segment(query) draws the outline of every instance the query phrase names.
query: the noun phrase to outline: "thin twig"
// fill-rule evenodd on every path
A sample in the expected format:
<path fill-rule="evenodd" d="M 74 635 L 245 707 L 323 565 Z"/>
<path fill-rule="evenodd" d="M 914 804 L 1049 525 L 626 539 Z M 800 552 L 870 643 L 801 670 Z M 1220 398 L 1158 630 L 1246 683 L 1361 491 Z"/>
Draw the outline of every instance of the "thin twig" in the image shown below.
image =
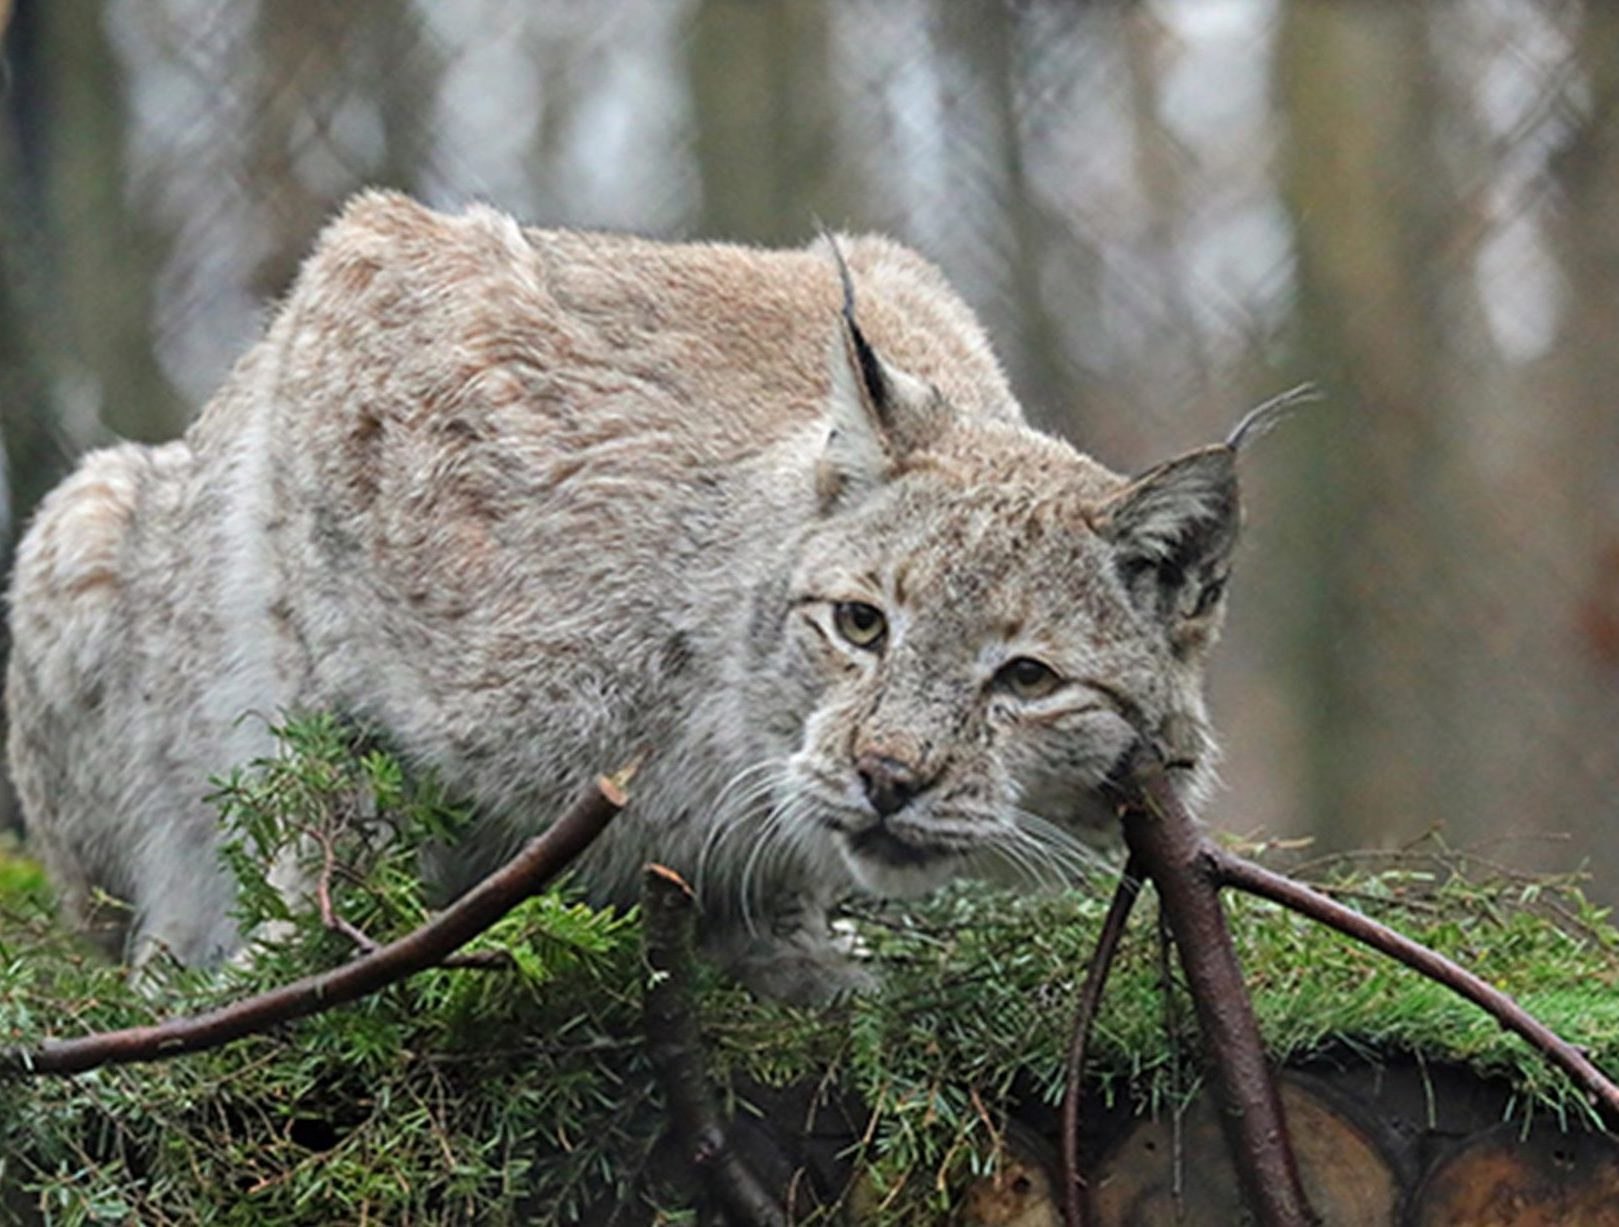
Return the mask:
<path fill-rule="evenodd" d="M 1429 900 L 1412 898 L 1397 894 L 1379 894 L 1372 891 L 1329 883 L 1316 882 L 1312 888 L 1327 896 L 1383 906 L 1431 916 L 1443 916 L 1443 909 L 1437 904 Z"/>
<path fill-rule="evenodd" d="M 1079 1144 L 1084 1062 L 1092 1025 L 1117 949 L 1141 886 L 1141 868 L 1134 855 L 1127 862 L 1106 913 L 1079 996 L 1065 1071 L 1065 1091 L 1062 1105 L 1060 1165 L 1064 1191 L 1063 1204 L 1067 1227 L 1086 1227 L 1088 1217 L 1083 1179 L 1079 1167 Z"/>
<path fill-rule="evenodd" d="M 322 867 L 317 877 L 315 892 L 318 911 L 324 927 L 349 941 L 363 956 L 376 952 L 381 945 L 360 927 L 341 915 L 335 904 L 331 884 L 339 867 L 334 842 L 328 830 L 305 826 L 300 829 L 318 844 L 322 853 Z M 459 950 L 445 956 L 437 965 L 445 969 L 504 970 L 515 966 L 507 951 L 490 949 L 469 951 Z"/>
<path fill-rule="evenodd" d="M 666 1097 L 674 1133 L 692 1166 L 703 1175 L 731 1218 L 744 1227 L 787 1227 L 787 1214 L 734 1148 L 705 1069 L 701 1033 L 690 991 L 695 942 L 695 911 L 692 890 L 675 871 L 652 863 L 646 867 L 643 895 L 644 942 L 649 974 L 643 1006 L 648 1053 Z"/>
<path fill-rule="evenodd" d="M 1182 1027 L 1177 1006 L 1177 990 L 1171 965 L 1172 936 L 1165 913 L 1160 908 L 1156 920 L 1156 952 L 1164 1033 L 1169 1047 L 1169 1089 L 1172 1106 L 1170 1116 L 1171 1138 L 1171 1201 L 1178 1221 L 1184 1218 L 1184 1150 L 1183 1122 L 1185 1105 L 1182 1093 L 1182 1081 L 1184 1054 Z"/>
<path fill-rule="evenodd" d="M 1562 1039 L 1507 995 L 1446 957 L 1299 882 L 1211 845 L 1206 855 L 1219 883 L 1275 902 L 1384 953 L 1481 1007 L 1507 1029 L 1515 1032 L 1557 1065 L 1601 1107 L 1609 1121 L 1619 1121 L 1619 1087 L 1591 1062 L 1580 1048 Z"/>
<path fill-rule="evenodd" d="M 304 826 L 303 831 L 320 846 L 323 864 L 316 880 L 316 898 L 319 914 L 325 928 L 346 938 L 363 954 L 373 953 L 378 947 L 378 942 L 340 914 L 335 906 L 331 886 L 336 867 L 335 846 L 329 831 Z"/>
<path fill-rule="evenodd" d="M 217 1047 L 232 1040 L 357 999 L 419 971 L 437 965 L 467 941 L 481 933 L 556 876 L 584 850 L 628 801 L 623 790 L 627 772 L 613 778 L 600 777 L 571 810 L 541 835 L 528 841 L 517 855 L 443 911 L 406 936 L 333 969 L 209 1011 L 156 1024 L 62 1040 L 46 1040 L 37 1050 L 0 1050 L 0 1074 L 70 1074 L 106 1065 L 160 1059 Z"/>

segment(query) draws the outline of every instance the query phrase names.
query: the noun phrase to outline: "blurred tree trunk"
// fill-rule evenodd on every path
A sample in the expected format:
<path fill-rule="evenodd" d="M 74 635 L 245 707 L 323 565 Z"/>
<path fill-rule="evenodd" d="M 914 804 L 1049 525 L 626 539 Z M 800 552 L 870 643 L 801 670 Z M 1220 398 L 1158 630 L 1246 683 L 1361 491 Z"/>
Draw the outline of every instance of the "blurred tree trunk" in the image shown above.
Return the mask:
<path fill-rule="evenodd" d="M 959 91 L 946 90 L 949 162 L 952 186 L 948 199 L 937 201 L 937 232 L 949 235 L 943 250 L 923 253 L 947 266 L 958 287 L 979 308 L 1019 397 L 1036 420 L 1073 429 L 1072 380 L 1063 363 L 1063 350 L 1045 301 L 1042 279 L 1047 267 L 1048 248 L 1057 238 L 1029 183 L 1019 105 L 1023 83 L 1018 74 L 1029 66 L 1014 44 L 1015 21 L 1002 8 L 941 7 L 937 45 L 921 42 L 918 49 L 959 64 L 969 83 Z"/>
<path fill-rule="evenodd" d="M 367 186 L 389 186 L 412 192 L 431 167 L 433 142 L 429 118 L 443 67 L 441 45 L 413 16 L 413 9 L 384 0 L 350 0 L 336 6 L 324 0 L 283 0 L 259 7 L 255 38 L 258 105 L 243 112 L 248 123 L 235 142 L 247 161 L 236 173 L 256 207 L 253 219 L 265 254 L 253 276 L 251 289 L 257 298 L 274 299 L 286 291 L 317 233 L 351 194 Z M 375 148 L 342 116 L 348 108 L 374 108 L 381 144 Z"/>
<path fill-rule="evenodd" d="M 53 285 L 67 333 L 55 340 L 74 361 L 69 396 L 80 404 L 58 407 L 100 421 L 121 436 L 152 440 L 172 437 L 183 427 L 187 411 L 156 361 L 151 324 L 154 280 L 162 259 L 161 245 L 126 202 L 124 105 L 121 69 L 107 41 L 99 0 L 53 0 L 40 6 L 38 67 L 46 120 L 43 136 L 44 215 L 48 218 Z"/>
<path fill-rule="evenodd" d="M 362 40 L 372 50 L 366 82 L 381 112 L 386 150 L 372 182 L 419 193 L 422 182 L 433 169 L 434 132 L 431 117 L 445 65 L 445 50 L 412 13 L 411 7 L 383 0 L 362 4 L 365 31 Z"/>
<path fill-rule="evenodd" d="M 1420 832 L 1442 813 L 1456 755 L 1445 702 L 1446 667 L 1434 657 L 1452 637 L 1445 621 L 1446 538 L 1447 514 L 1434 475 L 1445 386 L 1441 366 L 1442 330 L 1431 282 L 1412 272 L 1430 265 L 1449 219 L 1440 166 L 1428 144 L 1435 127 L 1434 68 L 1428 51 L 1428 12 L 1423 5 L 1351 6 L 1295 0 L 1285 8 L 1278 44 L 1278 85 L 1283 124 L 1282 180 L 1297 237 L 1301 363 L 1326 385 L 1333 404 L 1298 427 L 1312 443 L 1293 498 L 1311 519 L 1291 536 L 1296 554 L 1279 565 L 1292 576 L 1295 709 L 1302 724 L 1307 798 L 1316 833 L 1330 846 L 1370 843 Z M 1406 504 L 1397 515 L 1384 499 Z"/>
<path fill-rule="evenodd" d="M 1164 123 L 1163 110 L 1166 71 L 1173 66 L 1174 36 L 1148 6 L 1133 10 L 1120 33 L 1127 68 L 1134 171 L 1145 213 L 1138 241 L 1136 264 L 1148 278 L 1156 344 L 1136 362 L 1128 380 L 1137 400 L 1134 420 L 1149 426 L 1170 415 L 1221 405 L 1221 398 L 1209 395 L 1214 381 L 1205 347 L 1205 330 L 1192 308 L 1191 293 L 1204 287 L 1192 286 L 1182 263 L 1186 228 L 1205 208 L 1195 194 L 1201 178 L 1196 157 Z M 1209 422 L 1187 422 L 1185 432 L 1172 442 L 1158 439 L 1138 453 L 1139 459 L 1160 458 L 1152 453 L 1196 444 L 1220 437 Z M 1150 404 L 1156 413 L 1139 412 Z"/>
<path fill-rule="evenodd" d="M 52 426 L 51 387 L 59 362 L 54 351 L 61 341 L 53 334 L 65 324 L 58 309 L 59 298 L 50 292 L 51 272 L 46 263 L 40 204 L 44 185 L 34 180 L 34 168 L 25 154 L 26 133 L 38 132 L 44 121 L 40 83 L 32 77 L 30 66 L 38 63 L 37 41 L 44 3 L 28 0 L 18 6 L 7 40 L 7 71 L 14 74 L 0 122 L 0 435 L 3 439 L 6 468 L 0 487 L 9 497 L 0 500 L 0 567 L 9 560 L 9 545 L 40 496 L 62 476 L 71 460 L 65 441 Z"/>
<path fill-rule="evenodd" d="M 365 164 L 340 164 L 345 154 L 333 118 L 350 93 L 371 82 L 352 60 L 376 49 L 377 25 L 397 23 L 403 8 L 361 0 L 335 5 L 323 0 L 282 0 L 259 8 L 254 43 L 258 54 L 257 105 L 243 112 L 249 123 L 236 142 L 247 160 L 239 176 L 256 208 L 255 214 L 263 256 L 250 285 L 255 297 L 268 300 L 284 294 L 316 233 L 346 195 L 369 182 Z M 313 157 L 340 165 L 341 175 L 312 175 L 305 167 Z M 395 71 L 406 77 L 409 58 L 381 67 L 380 74 Z"/>
<path fill-rule="evenodd" d="M 13 548 L 37 501 L 66 473 L 77 453 L 99 434 L 100 387 L 126 390 L 121 368 L 144 335 L 144 297 L 136 286 L 119 287 L 102 302 L 93 278 L 121 260 L 115 239 L 123 219 L 117 175 L 105 171 L 118 165 L 121 142 L 112 76 L 99 35 L 99 5 L 23 0 L 6 6 L 4 115 L 0 117 L 0 450 L 0 584 L 9 578 Z M 142 395 L 166 406 L 170 393 L 143 354 L 118 421 L 145 423 Z M 0 830 L 20 823 L 9 782 L 0 769 Z M 73 149 L 65 130 L 75 119 L 87 122 L 87 151 Z M 64 200 L 76 209 L 54 233 L 45 223 L 52 206 Z M 107 159 L 98 182 L 80 195 L 95 156 Z M 76 7 L 83 30 L 66 33 L 65 7 Z M 0 660 L 9 652 L 9 621 L 0 618 Z M 0 745 L 5 737 L 4 713 L 0 710 Z"/>
<path fill-rule="evenodd" d="M 22 161 L 11 123 L 0 123 L 0 585 L 8 581 L 16 539 L 30 510 L 48 486 L 64 472 L 67 459 L 50 429 L 50 401 L 42 329 L 36 316 L 42 276 L 24 258 L 39 248 L 32 235 L 34 215 L 24 198 Z M 15 796 L 4 769 L 0 767 L 0 832 L 20 826 Z M 9 619 L 0 615 L 0 662 L 9 654 Z M 5 711 L 0 707 L 0 745 L 6 733 Z"/>
<path fill-rule="evenodd" d="M 827 51 L 827 9 L 805 0 L 773 4 L 699 3 L 689 34 L 688 71 L 693 108 L 695 156 L 701 189 L 700 229 L 703 233 L 770 244 L 801 243 L 818 217 L 834 229 L 846 224 L 850 203 L 837 192 L 839 170 L 833 142 L 831 66 Z"/>
<path fill-rule="evenodd" d="M 1557 155 L 1553 169 L 1562 190 L 1561 208 L 1549 210 L 1567 292 L 1550 374 L 1549 411 L 1532 412 L 1537 428 L 1553 431 L 1551 477 L 1535 508 L 1567 547 L 1549 587 L 1560 600 L 1552 628 L 1559 651 L 1553 659 L 1555 694 L 1561 697 L 1560 770 L 1547 776 L 1540 804 L 1556 812 L 1556 821 L 1541 825 L 1573 832 L 1575 845 L 1589 853 L 1598 896 L 1611 905 L 1619 896 L 1619 723 L 1619 403 L 1619 194 L 1619 9 L 1588 4 L 1575 44 L 1584 95 L 1583 116 Z"/>

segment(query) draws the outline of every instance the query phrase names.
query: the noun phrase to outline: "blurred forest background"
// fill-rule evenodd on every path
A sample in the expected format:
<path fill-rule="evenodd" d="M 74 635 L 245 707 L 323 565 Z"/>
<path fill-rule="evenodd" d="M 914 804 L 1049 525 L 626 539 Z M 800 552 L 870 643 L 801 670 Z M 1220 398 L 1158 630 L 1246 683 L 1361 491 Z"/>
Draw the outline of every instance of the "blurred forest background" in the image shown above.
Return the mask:
<path fill-rule="evenodd" d="M 1518 865 L 1593 868 L 1598 897 L 1619 902 L 1619 5 L 1525 0 L 1185 0 L 1134 4 L 852 0 L 0 0 L 9 13 L 0 119 L 0 408 L 7 459 L 8 547 L 32 504 L 82 450 L 117 436 L 156 440 L 177 434 L 256 334 L 325 217 L 360 185 L 392 184 L 444 208 L 483 198 L 530 221 L 796 245 L 827 224 L 892 232 L 937 260 L 986 320 L 1032 418 L 1124 470 L 1221 436 L 1248 405 L 1306 378 L 1327 397 L 1253 452 L 1248 465 L 1250 526 L 1212 698 L 1230 755 L 1213 821 L 1239 832 L 1314 836 L 1327 847 L 1390 846 L 1441 826 L 1446 839 Z"/>

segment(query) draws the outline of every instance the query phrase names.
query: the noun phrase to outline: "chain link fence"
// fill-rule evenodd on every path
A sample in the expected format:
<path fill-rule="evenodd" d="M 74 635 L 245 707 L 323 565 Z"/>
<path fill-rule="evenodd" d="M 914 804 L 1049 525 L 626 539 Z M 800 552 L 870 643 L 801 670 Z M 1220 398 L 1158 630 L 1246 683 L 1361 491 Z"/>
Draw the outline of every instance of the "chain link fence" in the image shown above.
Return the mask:
<path fill-rule="evenodd" d="M 1212 699 L 1230 754 L 1213 820 L 1241 831 L 1315 835 L 1331 846 L 1403 842 L 1433 828 L 1517 863 L 1565 866 L 1589 857 L 1604 895 L 1619 889 L 1619 380 L 1619 9 L 1551 0 L 1458 0 L 1422 5 L 1275 0 L 960 5 L 946 0 L 465 0 L 13 0 L 0 143 L 0 400 L 16 522 L 78 452 L 115 435 L 154 439 L 176 434 L 254 337 L 325 217 L 359 186 L 388 183 L 448 209 L 483 198 L 530 221 L 775 243 L 805 241 L 816 222 L 892 232 L 937 260 L 985 319 L 1033 418 L 1121 469 L 1222 435 L 1244 407 L 1303 378 L 1321 384 L 1327 399 L 1250 459 L 1250 531 Z"/>

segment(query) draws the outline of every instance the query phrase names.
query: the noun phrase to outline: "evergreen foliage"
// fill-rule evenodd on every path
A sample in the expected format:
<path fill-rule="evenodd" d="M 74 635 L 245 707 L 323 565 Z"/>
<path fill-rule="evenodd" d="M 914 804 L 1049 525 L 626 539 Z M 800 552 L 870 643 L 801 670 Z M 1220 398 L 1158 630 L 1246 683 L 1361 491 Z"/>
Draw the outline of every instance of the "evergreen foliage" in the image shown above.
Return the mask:
<path fill-rule="evenodd" d="M 77 1076 L 0 1082 L 0 1210 L 56 1223 L 486 1223 L 563 1220 L 618 1200 L 680 1203 L 681 1193 L 648 1180 L 663 1116 L 640 1040 L 641 963 L 637 919 L 581 905 L 565 884 L 520 906 L 476 944 L 507 956 L 503 970 L 432 970 L 358 1003 L 205 1054 Z M 964 884 L 911 909 L 874 911 L 856 917 L 886 982 L 882 992 L 817 1012 L 758 1002 L 705 971 L 700 992 L 711 1071 L 741 1114 L 750 1088 L 805 1085 L 856 1092 L 872 1109 L 861 1198 L 871 1222 L 929 1222 L 998 1156 L 999 1110 L 1012 1096 L 1058 1101 L 1074 1000 L 1111 884 L 1082 893 L 1026 897 Z M 13 849 L 0 849 L 0 1044 L 22 1044 L 209 1007 L 348 958 L 352 947 L 323 925 L 313 903 L 291 909 L 266 886 L 262 866 L 289 845 L 318 869 L 332 848 L 334 903 L 347 920 L 381 941 L 406 933 L 428 910 L 412 867 L 421 843 L 452 838 L 464 818 L 430 781 L 412 780 L 394 758 L 330 720 L 312 717 L 281 730 L 282 753 L 221 782 L 217 800 L 233 834 L 227 857 L 241 881 L 244 922 L 286 921 L 292 937 L 262 951 L 249 967 L 204 974 L 160 965 L 138 985 L 53 925 L 39 872 Z M 1233 929 L 1269 1045 L 1284 1061 L 1346 1044 L 1377 1054 L 1412 1052 L 1511 1080 L 1522 1109 L 1578 1119 L 1588 1110 L 1559 1074 L 1470 1006 L 1377 955 L 1264 902 L 1232 897 Z M 1610 1068 L 1619 1063 L 1619 938 L 1573 883 L 1451 873 L 1441 855 L 1423 872 L 1374 865 L 1330 878 L 1333 889 L 1498 983 Z M 1190 1093 L 1164 1031 L 1158 954 L 1147 908 L 1133 926 L 1098 1019 L 1093 1073 L 1100 1096 L 1157 1109 Z M 682 1211 L 651 1208 L 641 1221 L 684 1222 Z"/>

